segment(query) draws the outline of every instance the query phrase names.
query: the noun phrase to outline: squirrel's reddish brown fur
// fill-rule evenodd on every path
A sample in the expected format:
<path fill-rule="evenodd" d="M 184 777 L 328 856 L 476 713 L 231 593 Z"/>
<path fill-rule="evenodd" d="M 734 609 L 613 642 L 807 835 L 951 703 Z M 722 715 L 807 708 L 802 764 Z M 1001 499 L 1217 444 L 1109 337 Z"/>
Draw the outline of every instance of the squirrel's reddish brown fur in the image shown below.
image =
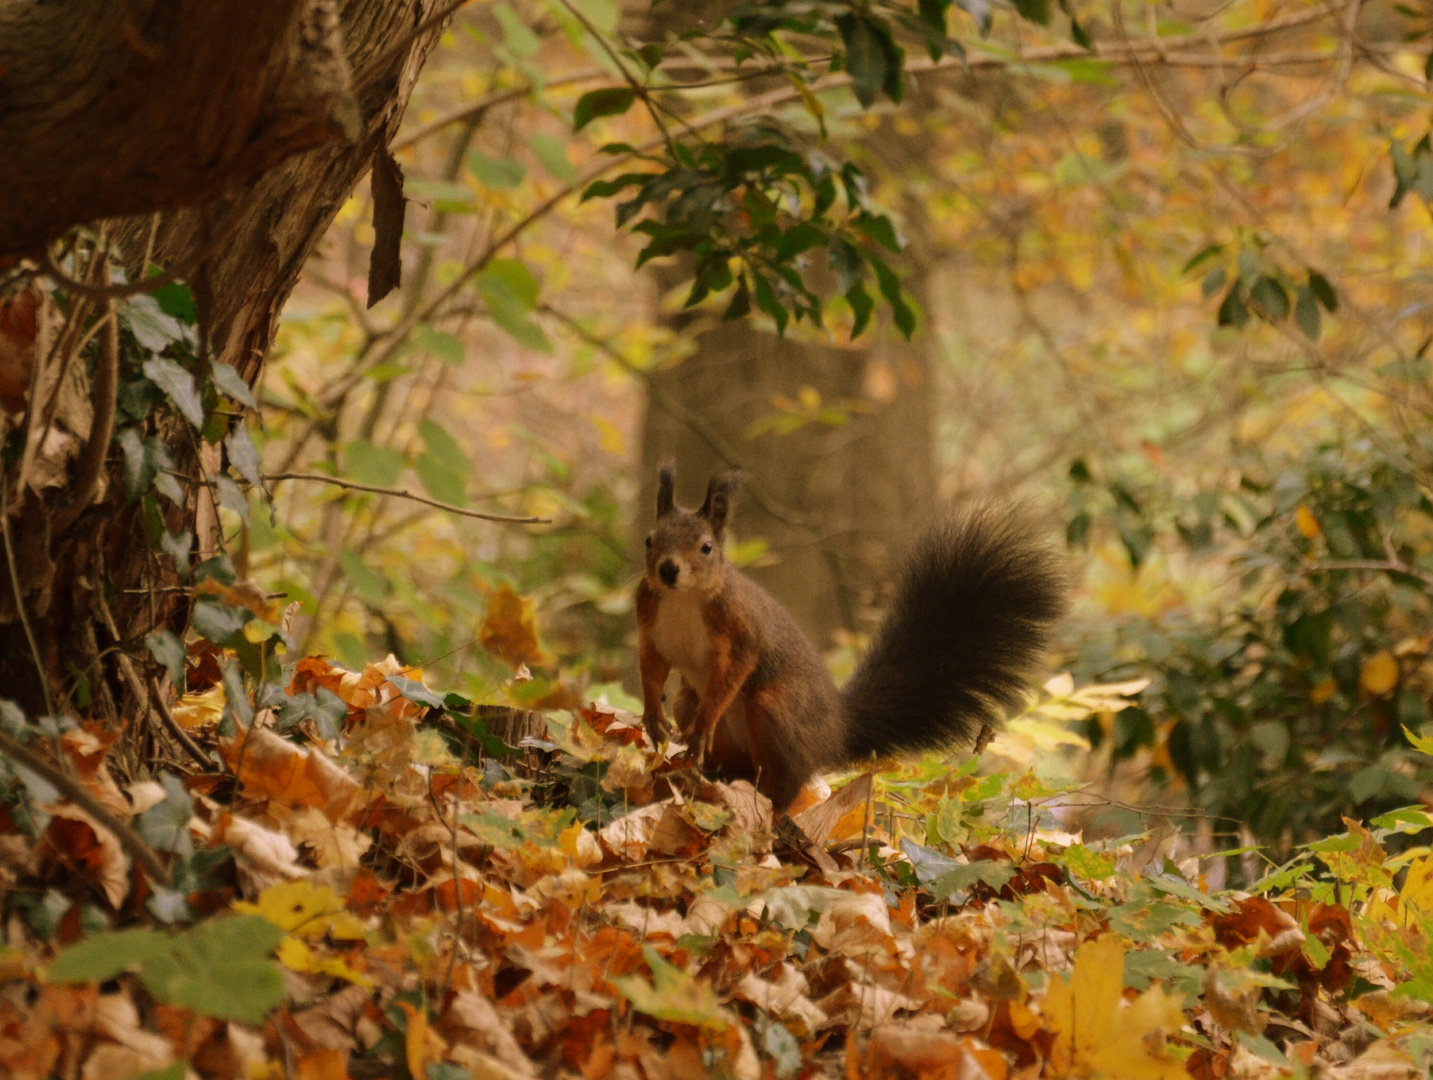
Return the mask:
<path fill-rule="evenodd" d="M 1064 571 L 1055 553 L 1012 514 L 987 505 L 931 529 L 914 550 L 885 621 L 845 690 L 838 692 L 817 651 L 781 604 L 725 560 L 721 542 L 739 477 L 729 474 L 712 477 L 704 504 L 695 512 L 675 506 L 673 469 L 665 467 L 660 474 L 656 525 L 647 539 L 646 569 L 636 596 L 645 727 L 655 743 L 670 734 L 661 702 L 672 669 L 682 676 L 673 710 L 679 731 L 698 765 L 711 765 L 730 777 L 753 780 L 779 811 L 788 807 L 810 777 L 866 756 L 971 743 L 1022 699 L 1030 672 L 1044 656 L 1051 627 L 1065 609 Z"/>

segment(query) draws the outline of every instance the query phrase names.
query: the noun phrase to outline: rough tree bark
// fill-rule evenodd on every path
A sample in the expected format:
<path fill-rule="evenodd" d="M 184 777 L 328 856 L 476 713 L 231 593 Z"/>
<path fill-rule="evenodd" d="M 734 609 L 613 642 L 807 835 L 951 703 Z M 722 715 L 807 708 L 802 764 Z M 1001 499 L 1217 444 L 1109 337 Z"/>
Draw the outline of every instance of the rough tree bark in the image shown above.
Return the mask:
<path fill-rule="evenodd" d="M 0 248 L 26 249 L 71 224 L 120 213 L 182 207 L 106 225 L 134 272 L 152 243 L 152 262 L 183 274 L 194 290 L 212 359 L 230 364 L 252 386 L 272 341 L 278 315 L 311 251 L 374 158 L 392 139 L 420 69 L 441 29 L 427 24 L 445 5 L 433 0 L 270 0 L 237 6 L 194 0 L 46 5 L 0 1 L 0 180 Z M 157 624 L 183 625 L 187 602 L 160 567 L 137 507 L 127 504 L 118 477 L 118 451 L 112 451 L 106 492 L 65 530 L 51 531 L 73 493 L 67 486 L 11 504 L 10 524 L 21 593 L 54 701 L 61 702 L 92 673 L 103 677 L 91 711 L 113 707 L 123 720 L 144 723 L 148 708 L 115 660 L 125 653 L 149 667 L 140 638 Z M 29 711 L 41 711 L 45 697 L 13 599 L 17 591 L 0 559 L 0 687 Z M 190 451 L 180 465 L 189 499 L 165 524 L 197 533 L 201 550 L 215 518 L 209 491 L 197 478 L 221 468 L 221 450 L 187 436 Z M 9 152 L 17 145 L 11 132 L 29 130 L 24 160 L 56 159 L 44 169 L 77 173 L 74 182 L 54 178 L 54 198 L 41 198 Z M 50 99 L 29 79 L 82 58 L 88 66 L 52 86 Z M 17 57 L 17 28 L 34 57 Z M 132 111 L 106 101 L 115 93 Z M 94 119 L 100 129 L 78 139 Z"/>

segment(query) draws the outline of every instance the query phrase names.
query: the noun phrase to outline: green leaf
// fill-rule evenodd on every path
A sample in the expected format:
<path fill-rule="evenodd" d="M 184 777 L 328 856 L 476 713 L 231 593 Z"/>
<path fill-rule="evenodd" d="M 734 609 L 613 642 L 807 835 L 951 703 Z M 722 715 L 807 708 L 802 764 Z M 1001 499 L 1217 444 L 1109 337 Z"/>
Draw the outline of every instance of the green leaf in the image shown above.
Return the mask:
<path fill-rule="evenodd" d="M 486 270 L 475 278 L 475 285 L 493 321 L 521 344 L 536 351 L 551 352 L 553 347 L 543 332 L 531 319 L 528 314 L 536 304 L 538 284 L 524 264 L 516 260 L 496 260 Z"/>
<path fill-rule="evenodd" d="M 1048 25 L 1052 14 L 1049 0 L 1015 0 L 1016 9 L 1021 16 L 1029 21 L 1042 25 Z"/>
<path fill-rule="evenodd" d="M 471 473 L 471 463 L 458 442 L 440 425 L 430 419 L 422 422 L 419 426 L 419 433 L 428 451 L 442 467 L 461 476 L 466 476 Z"/>
<path fill-rule="evenodd" d="M 908 341 L 912 335 L 915 327 L 915 315 L 903 297 L 898 277 L 890 267 L 877 257 L 868 254 L 867 259 L 876 274 L 881 292 L 892 308 L 894 321 Z"/>
<path fill-rule="evenodd" d="M 197 306 L 189 287 L 181 281 L 173 281 L 150 293 L 164 313 L 175 318 L 180 322 L 191 326 L 197 323 L 198 317 Z M 150 266 L 151 277 L 161 273 L 158 267 Z"/>
<path fill-rule="evenodd" d="M 602 117 L 622 114 L 629 110 L 636 99 L 635 91 L 630 87 L 611 87 L 590 91 L 579 98 L 574 109 L 574 132 L 579 131 L 593 120 Z"/>
<path fill-rule="evenodd" d="M 140 979 L 157 999 L 218 1019 L 257 1025 L 283 1000 L 282 972 L 270 955 L 284 937 L 284 931 L 260 915 L 241 915 L 204 922 L 182 935 L 169 939 L 172 947 L 143 960 Z"/>
<path fill-rule="evenodd" d="M 540 284 L 525 263 L 517 259 L 494 259 L 478 277 L 480 281 L 500 283 L 530 311 L 536 306 L 540 293 Z"/>
<path fill-rule="evenodd" d="M 136 1080 L 183 1080 L 187 1074 L 187 1067 L 185 1061 L 177 1061 L 172 1064 L 161 1069 L 147 1071 L 134 1079 Z"/>
<path fill-rule="evenodd" d="M 1294 311 L 1296 322 L 1306 337 L 1313 341 L 1317 341 L 1321 328 L 1321 316 L 1319 304 L 1310 288 L 1302 287 L 1297 290 L 1297 298 Z"/>
<path fill-rule="evenodd" d="M 753 272 L 753 279 L 755 287 L 755 297 L 759 308 L 771 317 L 776 323 L 779 336 L 783 336 L 789 321 L 789 314 L 781 302 L 769 280 L 759 272 Z"/>
<path fill-rule="evenodd" d="M 339 563 L 349 584 L 358 598 L 371 607 L 381 607 L 387 596 L 389 589 L 385 578 L 364 564 L 360 556 L 353 551 L 345 550 L 339 554 Z"/>
<path fill-rule="evenodd" d="M 166 936 L 156 931 L 144 928 L 97 934 L 65 950 L 48 969 L 46 979 L 53 983 L 103 982 L 143 963 L 167 947 Z"/>
<path fill-rule="evenodd" d="M 258 405 L 251 389 L 231 365 L 221 362 L 213 362 L 211 370 L 211 376 L 216 388 L 231 399 L 253 410 L 258 411 Z"/>
<path fill-rule="evenodd" d="M 420 324 L 415 330 L 414 339 L 421 348 L 444 362 L 455 365 L 462 364 L 466 358 L 465 348 L 461 340 L 452 334 L 436 330 L 427 324 Z"/>
<path fill-rule="evenodd" d="M 1217 314 L 1217 323 L 1221 326 L 1233 326 L 1241 329 L 1249 320 L 1249 312 L 1241 296 L 1238 281 L 1229 290 L 1221 304 Z"/>
<path fill-rule="evenodd" d="M 413 465 L 429 495 L 436 500 L 455 506 L 465 506 L 467 501 L 465 477 L 446 468 L 430 453 L 425 452 L 416 459 Z"/>
<path fill-rule="evenodd" d="M 1224 249 L 1224 244 L 1210 244 L 1202 249 L 1188 260 L 1180 272 L 1185 275 L 1189 275 L 1206 262 L 1221 254 Z"/>
<path fill-rule="evenodd" d="M 389 680 L 404 698 L 416 703 L 439 709 L 446 708 L 445 698 L 435 692 L 419 681 L 395 675 L 389 676 Z"/>
<path fill-rule="evenodd" d="M 568 158 L 566 142 L 552 135 L 544 133 L 533 133 L 528 140 L 529 147 L 542 165 L 553 177 L 564 183 L 571 183 L 577 176 L 576 170 Z"/>
<path fill-rule="evenodd" d="M 530 57 L 540 49 L 540 41 L 532 31 L 513 11 L 507 2 L 501 2 L 493 6 L 492 10 L 499 23 L 504 35 L 504 44 L 513 55 L 522 58 Z"/>
<path fill-rule="evenodd" d="M 874 302 L 866 291 L 863 284 L 857 280 L 846 292 L 845 297 L 853 309 L 854 319 L 851 334 L 853 339 L 859 336 L 868 325 L 874 306 Z"/>
<path fill-rule="evenodd" d="M 1426 755 L 1433 756 L 1433 738 L 1415 733 L 1405 726 L 1401 729 L 1409 742 L 1417 751 Z"/>
<path fill-rule="evenodd" d="M 853 91 L 862 106 L 869 108 L 887 80 L 887 54 L 879 35 L 867 20 L 852 14 L 839 16 L 835 21 L 846 50 L 845 65 L 852 77 Z"/>
<path fill-rule="evenodd" d="M 1282 284 L 1268 275 L 1261 275 L 1250 288 L 1250 299 L 1261 309 L 1260 314 L 1270 322 L 1279 322 L 1287 317 L 1290 307 L 1288 295 Z"/>
<path fill-rule="evenodd" d="M 205 414 L 201 398 L 192 373 L 173 360 L 154 355 L 143 364 L 143 371 L 146 377 L 163 391 L 186 418 L 198 429 L 204 426 Z"/>
<path fill-rule="evenodd" d="M 712 988 L 664 959 L 650 946 L 643 946 L 643 954 L 654 978 L 651 984 L 639 976 L 613 977 L 609 980 L 636 1010 L 660 1020 L 690 1024 L 715 1030 L 726 1030 L 730 1025 Z"/>
<path fill-rule="evenodd" d="M 863 212 L 856 219 L 857 228 L 868 238 L 893 252 L 899 252 L 903 249 L 888 216 Z"/>
<path fill-rule="evenodd" d="M 1219 266 L 1210 270 L 1204 278 L 1201 284 L 1202 295 L 1206 300 L 1221 290 L 1227 282 L 1227 272 L 1223 266 Z"/>
<path fill-rule="evenodd" d="M 1323 275 L 1314 271 L 1309 271 L 1308 282 L 1309 289 L 1328 313 L 1332 314 L 1336 313 L 1338 306 L 1337 294 L 1333 287 Z"/>
<path fill-rule="evenodd" d="M 345 474 L 361 483 L 382 487 L 391 487 L 395 485 L 405 466 L 405 459 L 401 452 L 393 448 L 377 447 L 365 440 L 357 440 L 344 446 L 344 458 Z"/>
<path fill-rule="evenodd" d="M 519 162 L 510 158 L 492 158 L 474 149 L 466 156 L 468 167 L 480 184 L 491 189 L 509 190 L 517 187 L 526 176 L 526 168 Z"/>

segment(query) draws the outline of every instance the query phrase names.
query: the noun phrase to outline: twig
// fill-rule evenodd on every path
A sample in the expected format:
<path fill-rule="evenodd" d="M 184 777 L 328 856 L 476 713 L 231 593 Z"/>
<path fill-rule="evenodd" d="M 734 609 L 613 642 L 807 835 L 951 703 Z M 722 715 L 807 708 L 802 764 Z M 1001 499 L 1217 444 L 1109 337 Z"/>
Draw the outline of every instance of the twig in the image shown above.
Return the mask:
<path fill-rule="evenodd" d="M 171 735 L 196 762 L 207 770 L 213 764 L 211 760 L 177 721 L 164 699 L 156 679 L 151 675 L 147 681 L 150 692 L 150 703 Z"/>
<path fill-rule="evenodd" d="M 8 506 L 7 479 L 0 470 L 0 534 L 3 538 L 6 560 L 18 617 L 24 630 L 32 655 L 48 715 L 55 716 L 55 707 L 46 671 L 36 639 L 24 604 L 11 535 Z"/>
<path fill-rule="evenodd" d="M 69 502 L 56 514 L 52 527 L 53 533 L 61 533 L 67 530 L 90 504 L 99 488 L 112 438 L 117 399 L 119 363 L 119 332 L 111 301 L 105 301 L 105 309 L 101 316 L 103 327 L 92 387 L 93 415 L 89 437 L 81 455 Z"/>
<path fill-rule="evenodd" d="M 124 850 L 145 869 L 151 880 L 166 887 L 171 884 L 171 877 L 152 849 L 126 824 L 119 819 L 76 779 L 5 732 L 0 730 L 0 752 L 17 764 L 37 774 L 52 785 L 99 824 L 114 835 Z"/>
<path fill-rule="evenodd" d="M 174 282 L 179 277 L 175 271 L 169 271 L 134 282 L 122 285 L 95 286 L 70 278 L 56 263 L 46 246 L 40 253 L 41 266 L 45 274 L 68 292 L 94 299 L 113 300 L 156 291 Z"/>
<path fill-rule="evenodd" d="M 467 509 L 395 488 L 369 485 L 316 473 L 296 472 L 287 472 L 268 475 L 267 480 L 275 482 L 286 480 L 299 480 L 325 483 L 343 488 L 405 499 L 421 503 L 453 514 L 495 522 L 519 524 L 550 524 L 552 519 L 536 517 L 523 517 L 493 514 Z"/>
<path fill-rule="evenodd" d="M 142 717 L 147 713 L 149 705 L 149 696 L 134 667 L 131 659 L 124 650 L 124 644 L 115 620 L 103 594 L 102 584 L 92 591 L 97 607 L 106 627 L 116 644 L 116 658 L 122 674 L 135 700 L 138 713 Z"/>
<path fill-rule="evenodd" d="M 1395 573 L 1412 577 L 1425 584 L 1433 585 L 1433 575 L 1420 569 L 1397 560 L 1350 560 L 1339 560 L 1309 561 L 1303 568 L 1305 573 L 1311 573 L 1342 570 L 1351 571 L 1362 570 Z"/>

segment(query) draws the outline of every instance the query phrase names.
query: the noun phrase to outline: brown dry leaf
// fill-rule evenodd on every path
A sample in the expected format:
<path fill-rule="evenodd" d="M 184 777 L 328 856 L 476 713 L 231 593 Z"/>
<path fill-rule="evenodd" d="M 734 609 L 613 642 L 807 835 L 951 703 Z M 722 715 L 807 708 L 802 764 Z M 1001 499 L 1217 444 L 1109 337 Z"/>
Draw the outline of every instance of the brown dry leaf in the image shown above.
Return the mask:
<path fill-rule="evenodd" d="M 309 872 L 298 863 L 298 852 L 284 834 L 268 829 L 248 820 L 225 814 L 215 824 L 212 834 L 214 844 L 225 844 L 234 851 L 241 868 L 249 875 L 255 892 L 259 892 L 281 881 L 305 876 Z"/>
<path fill-rule="evenodd" d="M 635 862 L 644 859 L 658 824 L 671 806 L 671 801 L 666 801 L 650 804 L 614 820 L 599 831 L 599 837 L 604 846 L 615 856 L 626 861 Z"/>
<path fill-rule="evenodd" d="M 479 631 L 479 640 L 487 651 L 515 670 L 525 665 L 544 665 L 550 661 L 538 642 L 533 602 L 520 597 L 506 582 L 496 588 Z"/>
<path fill-rule="evenodd" d="M 806 978 L 796 967 L 784 962 L 777 966 L 775 981 L 749 973 L 740 980 L 734 991 L 734 996 L 780 1018 L 790 1026 L 795 1027 L 797 1035 L 810 1035 L 827 1024 L 830 1018 L 809 999 L 810 987 Z"/>
<path fill-rule="evenodd" d="M 492 1002 L 485 997 L 470 991 L 461 991 L 456 994 L 436 1025 L 439 1031 L 450 1043 L 465 1045 L 492 1056 L 515 1076 L 527 1077 L 536 1076 L 536 1068 L 514 1036 L 510 1024 L 500 1016 Z"/>
<path fill-rule="evenodd" d="M 227 765 L 236 772 L 243 787 L 251 795 L 276 801 L 283 806 L 320 808 L 331 821 L 339 821 L 357 806 L 363 795 L 363 787 L 341 767 L 317 748 L 301 748 L 266 729 L 255 728 L 238 731 L 233 737 L 220 740 L 219 747 Z"/>
<path fill-rule="evenodd" d="M 850 835 L 859 835 L 865 823 L 865 812 L 872 793 L 872 774 L 867 772 L 844 786 L 824 802 L 798 815 L 793 819 L 813 844 L 822 845 L 830 838 L 845 839 Z M 855 813 L 854 834 L 847 820 Z"/>
<path fill-rule="evenodd" d="M 10 413 L 23 412 L 35 358 L 35 350 L 43 293 L 38 288 L 28 288 L 0 302 L 0 404 Z"/>
<path fill-rule="evenodd" d="M 936 1030 L 915 1022 L 894 1022 L 880 1025 L 872 1033 L 868 1052 L 872 1075 L 885 1075 L 890 1066 L 897 1065 L 912 1073 L 921 1080 L 991 1080 L 990 1076 L 967 1046 L 967 1040 L 948 1031 Z"/>
<path fill-rule="evenodd" d="M 308 852 L 319 869 L 356 867 L 361 857 L 373 844 L 372 838 L 345 822 L 332 822 L 319 808 L 307 807 L 286 818 L 283 830 L 298 847 Z"/>
<path fill-rule="evenodd" d="M 1379 1040 L 1373 1044 L 1353 1062 L 1329 1069 L 1327 1074 L 1335 1080 L 1409 1080 L 1419 1072 L 1418 1067 L 1411 1057 L 1388 1040 Z"/>
<path fill-rule="evenodd" d="M 99 886 L 112 906 L 118 908 L 130 890 L 130 860 L 114 835 L 79 808 L 68 803 L 46 807 L 52 816 L 40 841 L 36 846 L 36 857 L 43 863 L 74 867 L 89 881 Z"/>
<path fill-rule="evenodd" d="M 834 899 L 828 909 L 822 913 L 812 933 L 813 940 L 822 948 L 832 953 L 842 953 L 854 957 L 865 957 L 874 950 L 884 953 L 895 953 L 897 946 L 891 932 L 890 912 L 882 892 L 845 893 Z"/>

